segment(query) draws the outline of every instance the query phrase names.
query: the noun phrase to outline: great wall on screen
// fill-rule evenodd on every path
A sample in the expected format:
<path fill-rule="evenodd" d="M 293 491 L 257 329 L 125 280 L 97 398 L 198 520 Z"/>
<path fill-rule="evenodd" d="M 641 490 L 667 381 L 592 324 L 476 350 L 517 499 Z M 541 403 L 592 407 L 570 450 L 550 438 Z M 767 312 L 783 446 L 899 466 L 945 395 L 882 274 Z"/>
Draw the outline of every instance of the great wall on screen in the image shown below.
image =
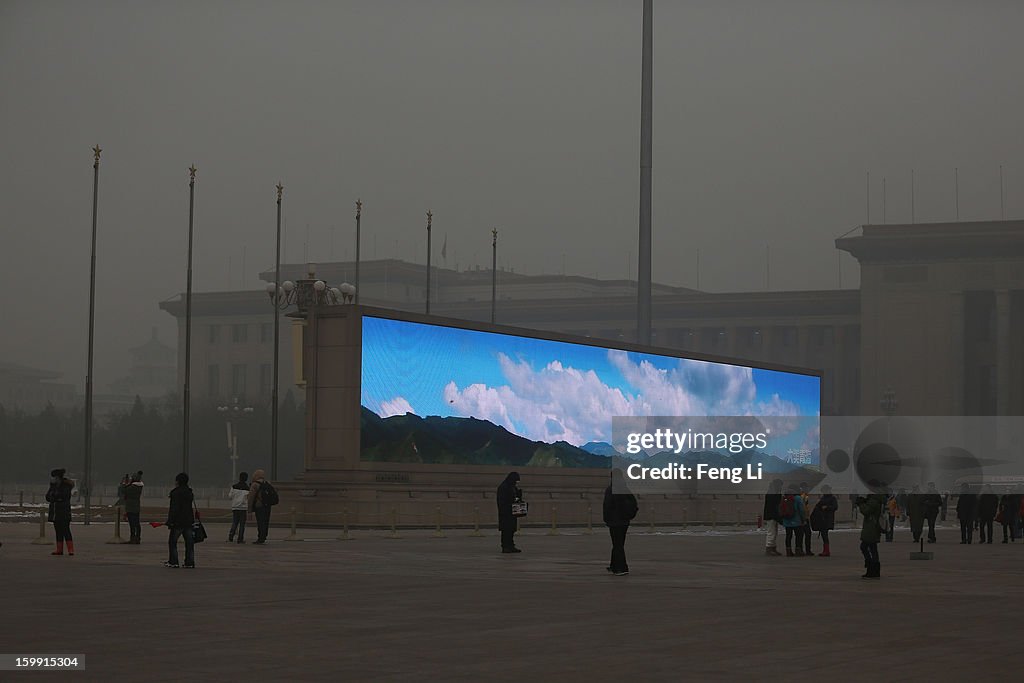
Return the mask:
<path fill-rule="evenodd" d="M 814 472 L 819 464 L 817 418 L 820 408 L 820 380 L 819 376 L 627 350 L 595 344 L 584 344 L 368 316 L 362 318 L 361 414 L 361 461 L 374 462 L 520 467 L 605 468 L 623 451 L 612 446 L 612 418 L 618 416 L 814 416 L 811 421 L 795 422 L 791 433 L 776 433 L 766 451 L 748 450 L 738 453 L 702 451 L 642 453 L 649 464 L 699 461 L 722 466 L 743 466 L 752 461 L 763 462 L 765 473 Z"/>

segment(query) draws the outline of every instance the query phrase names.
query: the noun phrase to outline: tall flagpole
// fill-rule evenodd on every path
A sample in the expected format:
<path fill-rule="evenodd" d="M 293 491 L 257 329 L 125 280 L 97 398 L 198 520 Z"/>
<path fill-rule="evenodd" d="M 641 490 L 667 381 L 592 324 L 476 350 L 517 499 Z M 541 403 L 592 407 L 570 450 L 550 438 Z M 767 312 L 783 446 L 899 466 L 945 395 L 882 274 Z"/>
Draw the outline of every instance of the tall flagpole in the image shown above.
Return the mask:
<path fill-rule="evenodd" d="M 431 283 L 431 235 L 432 213 L 429 209 L 426 214 L 427 218 L 426 231 L 427 229 L 427 252 L 426 275 L 426 314 L 430 315 Z"/>
<path fill-rule="evenodd" d="M 653 80 L 652 76 L 653 58 L 653 0 L 643 0 L 641 130 L 640 171 L 640 206 L 638 252 L 637 321 L 637 341 L 642 344 L 651 344 L 651 286 L 652 234 L 651 218 L 652 200 L 652 102 Z"/>
<path fill-rule="evenodd" d="M 190 182 L 189 217 L 187 257 L 187 274 L 185 304 L 185 341 L 183 401 L 183 435 L 182 472 L 188 472 L 189 466 L 190 444 L 190 377 L 191 355 L 191 313 L 192 291 L 193 257 L 194 196 L 195 180 L 197 169 L 194 164 L 189 167 Z"/>
<path fill-rule="evenodd" d="M 360 284 L 360 243 L 361 237 L 360 233 L 361 229 L 361 212 L 362 204 L 361 199 L 357 199 L 356 206 L 356 238 L 355 261 L 355 288 L 354 303 L 359 304 Z"/>
<path fill-rule="evenodd" d="M 957 222 L 960 218 L 959 209 L 959 193 L 958 172 L 958 168 L 956 167 L 954 168 L 955 202 L 955 216 Z"/>
<path fill-rule="evenodd" d="M 84 524 L 90 524 L 91 504 L 93 403 L 94 324 L 95 320 L 95 284 L 97 227 L 98 181 L 101 150 L 98 144 L 93 148 L 94 156 L 94 180 L 92 218 L 90 284 L 89 307 L 87 372 L 86 377 L 84 455 Z"/>
<path fill-rule="evenodd" d="M 274 343 L 272 405 L 271 465 L 271 479 L 275 480 L 277 476 L 278 455 L 279 385 L 280 314 L 280 310 L 275 301 L 274 310 Z M 281 262 L 281 224 L 283 185 L 279 182 L 276 186 L 277 193 L 276 228 L 275 288 L 274 293 L 279 296 L 281 292 L 281 278 L 280 274 Z"/>
<path fill-rule="evenodd" d="M 1001 164 L 999 167 L 1000 195 L 1000 219 L 1005 221 L 1004 198 L 1003 168 Z"/>
<path fill-rule="evenodd" d="M 495 323 L 496 319 L 496 254 L 497 230 L 495 227 L 492 231 L 492 291 L 491 314 L 491 324 Z"/>

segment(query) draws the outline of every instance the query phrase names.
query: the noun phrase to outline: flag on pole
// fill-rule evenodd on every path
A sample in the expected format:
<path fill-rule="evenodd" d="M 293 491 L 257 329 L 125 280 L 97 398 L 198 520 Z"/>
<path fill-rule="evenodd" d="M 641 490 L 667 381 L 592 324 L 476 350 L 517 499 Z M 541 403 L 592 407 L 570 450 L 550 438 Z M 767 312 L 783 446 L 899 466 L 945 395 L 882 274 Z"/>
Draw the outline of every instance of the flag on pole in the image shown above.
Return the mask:
<path fill-rule="evenodd" d="M 442 258 L 446 264 L 446 250 L 447 238 L 447 234 L 445 234 L 441 251 Z"/>

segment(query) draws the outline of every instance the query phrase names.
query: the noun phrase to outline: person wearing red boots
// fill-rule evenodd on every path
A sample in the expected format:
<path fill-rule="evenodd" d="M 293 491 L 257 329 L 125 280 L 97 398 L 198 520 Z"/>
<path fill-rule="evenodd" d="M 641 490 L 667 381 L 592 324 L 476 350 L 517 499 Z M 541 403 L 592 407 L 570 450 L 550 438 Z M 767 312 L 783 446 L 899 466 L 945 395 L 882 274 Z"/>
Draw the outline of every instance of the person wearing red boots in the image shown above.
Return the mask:
<path fill-rule="evenodd" d="M 55 555 L 63 555 L 66 543 L 69 557 L 74 555 L 74 543 L 70 528 L 71 520 L 71 495 L 75 485 L 74 481 L 65 477 L 66 469 L 53 469 L 51 473 L 50 485 L 45 499 L 49 503 L 48 520 L 53 523 L 56 537 L 56 549 L 50 554 Z"/>
<path fill-rule="evenodd" d="M 823 549 L 819 556 L 830 557 L 829 531 L 834 529 L 835 513 L 838 508 L 838 500 L 832 493 L 830 485 L 824 485 L 822 489 L 822 496 L 816 504 L 810 516 L 811 528 L 819 532 L 823 545 Z"/>

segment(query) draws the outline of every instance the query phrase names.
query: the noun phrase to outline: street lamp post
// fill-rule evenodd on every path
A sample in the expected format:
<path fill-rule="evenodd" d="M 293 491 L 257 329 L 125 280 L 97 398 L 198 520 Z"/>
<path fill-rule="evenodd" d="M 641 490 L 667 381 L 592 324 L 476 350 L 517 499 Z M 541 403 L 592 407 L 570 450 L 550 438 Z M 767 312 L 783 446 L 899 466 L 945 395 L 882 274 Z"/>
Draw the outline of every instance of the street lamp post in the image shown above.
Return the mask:
<path fill-rule="evenodd" d="M 272 397 L 271 480 L 277 479 L 278 444 L 278 421 L 279 363 L 280 327 L 280 307 L 274 306 L 274 332 Z M 275 294 L 281 290 L 280 269 L 281 263 L 281 221 L 283 186 L 280 182 L 276 185 L 276 230 L 275 275 L 274 290 Z"/>
<path fill-rule="evenodd" d="M 91 251 L 89 307 L 87 364 L 85 405 L 84 468 L 84 524 L 90 525 L 91 502 L 93 402 L 94 329 L 95 325 L 95 294 L 97 223 L 98 182 L 101 149 L 98 144 L 93 148 L 94 156 L 94 180 L 92 214 Z"/>
<path fill-rule="evenodd" d="M 430 303 L 431 293 L 430 289 L 431 283 L 431 237 L 432 213 L 429 209 L 426 214 L 427 220 L 426 226 L 427 234 L 427 251 L 426 274 L 426 304 L 425 311 L 428 316 L 430 313 Z"/>
<path fill-rule="evenodd" d="M 251 416 L 254 411 L 252 407 L 246 406 L 240 406 L 238 397 L 235 397 L 231 405 L 222 405 L 217 408 L 218 412 L 222 413 L 226 418 L 228 445 L 231 452 L 230 458 L 232 463 L 232 481 L 234 482 L 237 478 L 238 444 L 238 430 L 237 426 L 240 420 Z"/>
<path fill-rule="evenodd" d="M 183 440 L 182 471 L 187 472 L 189 468 L 190 424 L 190 374 L 191 352 L 191 312 L 192 290 L 193 239 L 194 211 L 194 200 L 195 178 L 197 170 L 193 163 L 189 169 L 190 178 L 189 187 L 189 217 L 187 259 L 187 275 L 185 305 L 185 332 L 183 406 Z"/>

